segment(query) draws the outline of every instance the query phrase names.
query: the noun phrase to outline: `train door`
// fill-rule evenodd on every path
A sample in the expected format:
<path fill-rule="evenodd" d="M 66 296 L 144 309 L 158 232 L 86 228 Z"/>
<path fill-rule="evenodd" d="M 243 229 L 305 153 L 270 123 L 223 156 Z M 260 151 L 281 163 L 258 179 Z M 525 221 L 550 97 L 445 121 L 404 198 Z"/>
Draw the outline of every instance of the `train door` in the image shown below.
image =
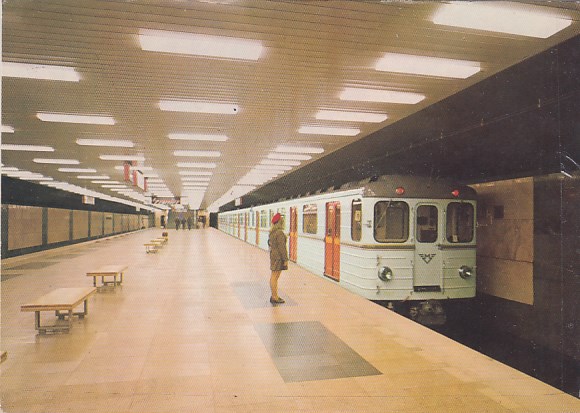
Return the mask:
<path fill-rule="evenodd" d="M 244 213 L 244 241 L 247 242 L 248 234 L 249 213 Z"/>
<path fill-rule="evenodd" d="M 340 202 L 330 202 L 326 204 L 326 225 L 325 248 L 325 261 L 324 274 L 338 282 L 340 278 Z"/>
<path fill-rule="evenodd" d="M 289 245 L 289 259 L 295 263 L 297 259 L 297 207 L 290 207 L 290 222 Z"/>
<path fill-rule="evenodd" d="M 420 292 L 431 291 L 442 291 L 442 254 L 438 247 L 439 233 L 439 225 L 438 221 L 439 213 L 437 206 L 429 204 L 421 204 L 417 206 L 415 213 L 415 239 L 416 243 L 415 247 L 414 274 L 414 291 Z"/>
<path fill-rule="evenodd" d="M 256 245 L 259 245 L 260 233 L 260 215 L 259 211 L 256 211 L 255 215 L 256 219 L 255 223 L 256 233 Z"/>

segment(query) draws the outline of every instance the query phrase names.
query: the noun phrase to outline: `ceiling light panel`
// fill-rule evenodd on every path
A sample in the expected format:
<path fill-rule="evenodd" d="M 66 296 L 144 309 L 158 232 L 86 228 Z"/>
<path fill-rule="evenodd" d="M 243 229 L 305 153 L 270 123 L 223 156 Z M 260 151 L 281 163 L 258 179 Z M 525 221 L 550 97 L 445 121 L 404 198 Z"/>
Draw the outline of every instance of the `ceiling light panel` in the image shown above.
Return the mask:
<path fill-rule="evenodd" d="M 276 152 L 298 153 L 315 154 L 319 154 L 324 152 L 324 149 L 320 147 L 298 146 L 283 145 L 279 145 L 273 150 Z"/>
<path fill-rule="evenodd" d="M 97 172 L 97 170 L 92 168 L 58 168 L 58 171 L 61 172 L 65 172 L 84 173 L 93 173 Z M 109 179 L 109 177 L 108 177 L 104 179 Z"/>
<path fill-rule="evenodd" d="M 316 115 L 316 119 L 322 120 L 345 121 L 357 122 L 380 123 L 388 119 L 388 115 L 379 113 L 357 112 L 342 111 L 328 110 L 319 110 Z"/>
<path fill-rule="evenodd" d="M 540 38 L 547 38 L 571 25 L 571 20 L 553 16 L 528 9 L 524 10 L 512 4 L 504 2 L 454 2 L 440 5 L 432 20 L 435 24 L 502 33 Z"/>
<path fill-rule="evenodd" d="M 2 62 L 2 77 L 22 78 L 48 80 L 52 80 L 74 82 L 79 82 L 81 78 L 80 75 L 75 68 L 70 67 L 46 65 L 32 64 L 9 62 Z"/>
<path fill-rule="evenodd" d="M 115 120 L 111 117 L 107 116 L 89 115 L 72 114 L 54 113 L 48 113 L 40 112 L 35 116 L 42 121 L 49 122 L 70 123 L 83 124 L 106 125 L 115 125 Z"/>
<path fill-rule="evenodd" d="M 229 140 L 228 136 L 224 135 L 199 134 L 174 133 L 168 135 L 169 139 L 175 140 L 198 141 L 210 141 L 221 142 Z"/>
<path fill-rule="evenodd" d="M 220 114 L 236 115 L 239 111 L 239 107 L 235 104 L 229 103 L 206 102 L 192 101 L 160 100 L 159 104 L 159 108 L 164 111 L 179 112 L 197 113 Z"/>
<path fill-rule="evenodd" d="M 33 162 L 37 163 L 46 164 L 53 164 L 72 165 L 76 165 L 80 164 L 80 161 L 72 159 L 61 159 L 39 158 L 35 158 L 34 157 Z"/>
<path fill-rule="evenodd" d="M 263 51 L 263 47 L 260 41 L 248 39 L 179 32 L 155 30 L 141 28 L 139 31 L 139 40 L 142 50 L 211 57 L 251 60 L 255 61 L 259 59 Z"/>
<path fill-rule="evenodd" d="M 1 125 L 0 128 L 0 132 L 3 133 L 14 133 L 14 128 L 12 126 L 6 125 Z"/>
<path fill-rule="evenodd" d="M 213 174 L 212 172 L 206 171 L 179 171 L 179 175 L 184 176 L 209 176 Z"/>
<path fill-rule="evenodd" d="M 135 155 L 101 155 L 98 157 L 102 160 L 124 161 L 144 161 L 146 157 Z"/>
<path fill-rule="evenodd" d="M 464 79 L 473 75 L 481 70 L 479 62 L 449 59 L 433 57 L 393 53 L 386 53 L 375 65 L 375 69 L 379 71 L 402 73 L 406 74 L 432 76 Z"/>
<path fill-rule="evenodd" d="M 343 136 L 355 136 L 360 133 L 360 129 L 356 128 L 346 128 L 332 127 L 310 126 L 303 126 L 299 128 L 298 132 L 302 134 L 330 135 Z"/>
<path fill-rule="evenodd" d="M 420 102 L 425 99 L 424 95 L 418 93 L 389 90 L 383 90 L 360 88 L 345 88 L 341 93 L 339 97 L 342 100 L 373 102 L 388 103 L 403 104 L 415 104 Z"/>
<path fill-rule="evenodd" d="M 174 156 L 189 157 L 220 157 L 221 153 L 218 151 L 211 151 L 191 150 L 178 150 L 174 151 Z"/>
<path fill-rule="evenodd" d="M 217 165 L 214 163 L 193 162 L 192 162 L 180 162 L 176 165 L 180 168 L 216 168 Z"/>
<path fill-rule="evenodd" d="M 302 163 L 298 161 L 278 160 L 269 159 L 265 159 L 261 161 L 260 160 L 260 164 L 265 165 L 272 165 L 291 166 L 298 166 Z"/>
<path fill-rule="evenodd" d="M 295 154 L 275 153 L 271 153 L 267 155 L 268 159 L 290 160 L 303 161 L 304 161 L 312 159 L 312 156 L 303 154 Z"/>
<path fill-rule="evenodd" d="M 88 146 L 111 147 L 124 147 L 131 148 L 135 146 L 133 142 L 126 140 L 114 140 L 92 139 L 82 139 L 80 138 L 76 140 L 76 144 L 83 146 Z"/>
<path fill-rule="evenodd" d="M 47 146 L 28 145 L 10 144 L 0 144 L 0 150 L 13 151 L 22 151 L 43 152 L 54 152 L 54 148 Z"/>

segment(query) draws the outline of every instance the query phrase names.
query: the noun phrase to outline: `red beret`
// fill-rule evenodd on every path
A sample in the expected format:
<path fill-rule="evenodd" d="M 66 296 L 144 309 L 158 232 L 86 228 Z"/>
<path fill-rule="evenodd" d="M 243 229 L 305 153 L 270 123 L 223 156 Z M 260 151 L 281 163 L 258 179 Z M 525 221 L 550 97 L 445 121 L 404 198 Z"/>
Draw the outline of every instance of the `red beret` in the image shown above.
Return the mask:
<path fill-rule="evenodd" d="M 272 224 L 276 224 L 281 218 L 281 214 L 280 213 L 276 213 L 272 218 Z"/>

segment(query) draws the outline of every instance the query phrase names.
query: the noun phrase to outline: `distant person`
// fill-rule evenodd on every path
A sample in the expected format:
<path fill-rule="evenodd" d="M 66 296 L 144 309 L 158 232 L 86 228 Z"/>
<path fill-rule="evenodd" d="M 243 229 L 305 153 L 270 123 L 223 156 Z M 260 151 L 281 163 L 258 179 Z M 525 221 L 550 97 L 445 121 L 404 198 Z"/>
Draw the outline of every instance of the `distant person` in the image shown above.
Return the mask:
<path fill-rule="evenodd" d="M 193 221 L 191 216 L 190 215 L 187 219 L 187 224 L 188 230 L 191 230 L 193 223 Z"/>
<path fill-rule="evenodd" d="M 177 216 L 175 219 L 175 224 L 176 230 L 179 230 L 181 220 L 180 222 L 180 220 Z"/>
<path fill-rule="evenodd" d="M 166 225 L 166 220 L 165 215 L 161 215 L 161 228 L 163 228 L 164 229 Z"/>
<path fill-rule="evenodd" d="M 280 304 L 285 302 L 278 294 L 278 281 L 282 270 L 288 270 L 288 255 L 286 245 L 287 237 L 283 231 L 284 227 L 284 218 L 278 213 L 272 217 L 272 226 L 269 235 L 268 243 L 270 250 L 270 266 L 271 274 L 270 283 L 271 293 L 270 302 L 273 304 Z"/>
<path fill-rule="evenodd" d="M 181 225 L 183 229 L 184 231 L 186 227 L 186 220 L 183 216 L 181 219 Z"/>

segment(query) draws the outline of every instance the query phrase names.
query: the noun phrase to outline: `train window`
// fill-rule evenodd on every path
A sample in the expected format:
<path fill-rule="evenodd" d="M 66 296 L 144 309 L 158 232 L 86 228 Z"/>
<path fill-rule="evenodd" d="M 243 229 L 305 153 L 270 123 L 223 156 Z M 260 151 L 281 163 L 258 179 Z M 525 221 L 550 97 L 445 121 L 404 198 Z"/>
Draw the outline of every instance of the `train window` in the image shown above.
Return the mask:
<path fill-rule="evenodd" d="M 474 209 L 472 204 L 466 203 L 453 202 L 448 205 L 447 210 L 446 237 L 448 242 L 455 243 L 472 242 L 474 235 Z"/>
<path fill-rule="evenodd" d="M 352 204 L 351 215 L 351 237 L 353 241 L 360 241 L 362 234 L 362 205 L 361 200 L 357 199 L 358 200 L 353 200 Z"/>
<path fill-rule="evenodd" d="M 261 212 L 260 210 L 260 227 L 263 228 L 267 228 L 268 226 L 267 221 L 268 223 L 267 216 L 267 212 L 266 210 L 262 210 Z"/>
<path fill-rule="evenodd" d="M 400 201 L 380 201 L 375 204 L 374 211 L 374 237 L 377 242 L 403 242 L 407 240 L 409 235 L 409 207 L 407 203 Z"/>
<path fill-rule="evenodd" d="M 303 205 L 303 233 L 316 234 L 317 232 L 317 205 L 315 204 Z"/>
<path fill-rule="evenodd" d="M 438 237 L 438 211 L 436 206 L 432 205 L 421 205 L 417 207 L 416 218 L 416 238 L 418 242 L 425 243 L 431 243 L 436 241 Z"/>

